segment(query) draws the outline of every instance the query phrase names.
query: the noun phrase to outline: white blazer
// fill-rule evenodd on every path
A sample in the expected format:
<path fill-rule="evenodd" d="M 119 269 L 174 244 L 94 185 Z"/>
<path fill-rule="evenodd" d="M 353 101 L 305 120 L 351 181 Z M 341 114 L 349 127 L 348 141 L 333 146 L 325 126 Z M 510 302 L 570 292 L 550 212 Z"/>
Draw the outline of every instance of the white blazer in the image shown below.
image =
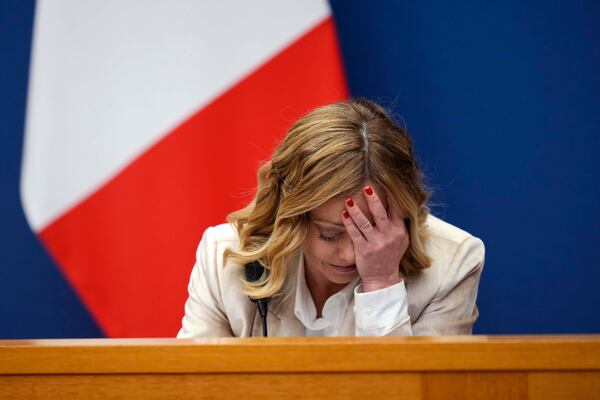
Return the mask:
<path fill-rule="evenodd" d="M 484 262 L 484 246 L 481 240 L 458 228 L 431 215 L 425 220 L 429 230 L 429 237 L 426 243 L 426 251 L 433 261 L 430 267 L 405 278 L 408 306 L 409 320 L 393 329 L 388 335 L 446 335 L 471 334 L 473 325 L 479 313 L 475 304 L 479 281 Z M 223 253 L 226 248 L 239 246 L 239 241 L 235 228 L 227 223 L 206 229 L 196 253 L 196 262 L 192 271 L 188 289 L 189 293 L 181 328 L 177 336 L 181 338 L 234 336 L 239 337 L 262 336 L 262 326 L 256 305 L 245 295 L 240 292 L 245 269 L 232 263 L 223 264 Z M 304 336 L 305 329 L 294 313 L 294 306 L 297 269 L 288 267 L 286 295 L 277 297 L 270 301 L 267 318 L 269 336 Z M 346 318 L 346 323 L 342 330 L 342 336 L 353 336 L 355 332 L 355 318 Z M 289 261 L 294 266 L 300 262 L 302 253 Z M 348 312 L 353 313 L 354 299 L 348 308 Z"/>

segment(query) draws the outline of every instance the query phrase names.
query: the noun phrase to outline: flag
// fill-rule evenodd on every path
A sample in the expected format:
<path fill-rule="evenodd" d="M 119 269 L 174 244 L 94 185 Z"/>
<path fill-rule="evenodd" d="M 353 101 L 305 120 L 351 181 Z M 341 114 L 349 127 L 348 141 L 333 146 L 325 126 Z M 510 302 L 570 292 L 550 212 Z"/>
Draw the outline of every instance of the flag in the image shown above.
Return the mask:
<path fill-rule="evenodd" d="M 347 97 L 347 88 L 330 8 L 326 1 L 234 1 L 212 2 L 192 1 L 86 0 L 58 1 L 39 0 L 36 5 L 21 184 L 21 198 L 28 222 L 107 337 L 174 337 L 180 325 L 195 248 L 205 227 L 223 222 L 227 214 L 248 202 L 256 185 L 256 170 L 261 160 L 267 160 L 276 144 L 295 120 L 310 109 Z"/>

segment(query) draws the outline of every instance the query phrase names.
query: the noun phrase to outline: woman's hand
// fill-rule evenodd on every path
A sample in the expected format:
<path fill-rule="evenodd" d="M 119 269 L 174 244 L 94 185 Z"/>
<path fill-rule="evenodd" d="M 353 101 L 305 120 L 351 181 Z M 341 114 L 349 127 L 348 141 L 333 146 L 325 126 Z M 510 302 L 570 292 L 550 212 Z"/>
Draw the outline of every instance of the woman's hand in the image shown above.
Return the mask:
<path fill-rule="evenodd" d="M 349 198 L 345 203 L 346 209 L 342 214 L 342 219 L 347 232 L 354 244 L 355 260 L 356 267 L 361 278 L 364 292 L 368 292 L 388 287 L 400 282 L 399 266 L 401 259 L 409 246 L 409 236 L 403 219 L 399 212 L 396 208 L 393 201 L 389 201 L 389 215 L 378 196 L 371 187 L 367 186 L 363 192 L 374 221 L 373 225 L 356 204 Z"/>

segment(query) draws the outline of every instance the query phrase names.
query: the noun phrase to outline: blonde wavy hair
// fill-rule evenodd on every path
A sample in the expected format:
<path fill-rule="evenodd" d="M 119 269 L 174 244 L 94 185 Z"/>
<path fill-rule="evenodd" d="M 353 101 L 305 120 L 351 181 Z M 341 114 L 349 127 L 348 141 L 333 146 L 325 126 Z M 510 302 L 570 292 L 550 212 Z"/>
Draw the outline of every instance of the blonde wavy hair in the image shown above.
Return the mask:
<path fill-rule="evenodd" d="M 410 244 L 399 265 L 399 270 L 404 276 L 429 267 L 431 262 L 423 247 L 427 234 L 423 224 L 429 212 L 427 205 L 429 194 L 423 184 L 410 137 L 404 129 L 394 122 L 383 108 L 369 100 L 360 99 L 338 102 L 315 109 L 298 120 L 290 129 L 286 137 L 274 152 L 272 158 L 258 169 L 258 185 L 256 195 L 249 205 L 228 215 L 228 220 L 236 227 L 240 241 L 239 249 L 227 248 L 224 258 L 242 266 L 257 260 L 266 268 L 263 276 L 256 282 L 244 282 L 243 292 L 253 298 L 263 298 L 281 294 L 284 287 L 289 259 L 300 252 L 307 235 L 308 213 L 330 199 L 358 192 L 367 178 L 387 190 L 404 215 L 410 239 Z"/>

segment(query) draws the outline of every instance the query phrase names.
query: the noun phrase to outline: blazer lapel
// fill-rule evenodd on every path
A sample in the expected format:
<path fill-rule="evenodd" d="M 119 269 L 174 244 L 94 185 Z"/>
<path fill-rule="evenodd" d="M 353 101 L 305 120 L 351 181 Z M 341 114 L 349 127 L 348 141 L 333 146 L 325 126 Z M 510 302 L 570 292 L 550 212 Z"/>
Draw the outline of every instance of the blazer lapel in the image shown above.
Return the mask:
<path fill-rule="evenodd" d="M 289 314 L 277 316 L 273 314 L 273 318 L 269 322 L 269 336 L 280 336 L 278 337 L 287 336 L 305 336 L 305 328 L 303 324 L 297 319 L 293 313 Z"/>

